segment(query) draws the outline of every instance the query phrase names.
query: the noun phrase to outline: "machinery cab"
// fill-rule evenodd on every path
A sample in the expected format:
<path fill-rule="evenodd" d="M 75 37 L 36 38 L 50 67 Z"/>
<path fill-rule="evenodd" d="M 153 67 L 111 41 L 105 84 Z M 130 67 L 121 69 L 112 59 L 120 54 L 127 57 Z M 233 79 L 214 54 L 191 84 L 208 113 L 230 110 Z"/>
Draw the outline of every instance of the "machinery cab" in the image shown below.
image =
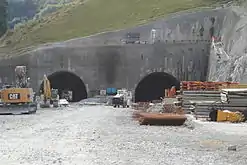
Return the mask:
<path fill-rule="evenodd" d="M 54 106 L 52 107 L 58 107 L 59 98 L 58 89 L 51 89 L 51 93 L 50 104 Z"/>
<path fill-rule="evenodd" d="M 54 101 L 54 99 L 58 100 L 59 98 L 58 89 L 52 89 L 51 92 L 51 97 Z"/>

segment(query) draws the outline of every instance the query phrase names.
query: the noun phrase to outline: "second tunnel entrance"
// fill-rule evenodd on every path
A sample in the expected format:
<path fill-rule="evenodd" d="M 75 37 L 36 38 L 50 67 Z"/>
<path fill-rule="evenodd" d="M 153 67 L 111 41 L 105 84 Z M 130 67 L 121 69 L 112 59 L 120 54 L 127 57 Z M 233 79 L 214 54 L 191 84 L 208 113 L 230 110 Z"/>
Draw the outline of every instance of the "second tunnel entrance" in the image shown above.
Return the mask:
<path fill-rule="evenodd" d="M 73 73 L 66 71 L 59 71 L 52 74 L 47 77 L 49 79 L 51 86 L 51 88 L 58 89 L 59 93 L 59 95 L 60 99 L 62 95 L 62 91 L 72 91 L 72 98 L 71 102 L 77 102 L 83 99 L 86 99 L 87 97 L 87 92 L 86 87 L 84 83 L 80 78 L 80 77 Z M 43 84 L 42 82 L 40 89 L 42 90 L 42 86 Z"/>
<path fill-rule="evenodd" d="M 154 100 L 158 100 L 161 98 L 159 97 L 164 97 L 165 91 L 165 89 L 172 88 L 170 87 L 175 86 L 178 90 L 180 86 L 180 82 L 173 76 L 167 73 L 163 72 L 155 72 L 148 75 L 141 80 L 137 86 L 135 90 L 135 102 L 146 102 Z"/>

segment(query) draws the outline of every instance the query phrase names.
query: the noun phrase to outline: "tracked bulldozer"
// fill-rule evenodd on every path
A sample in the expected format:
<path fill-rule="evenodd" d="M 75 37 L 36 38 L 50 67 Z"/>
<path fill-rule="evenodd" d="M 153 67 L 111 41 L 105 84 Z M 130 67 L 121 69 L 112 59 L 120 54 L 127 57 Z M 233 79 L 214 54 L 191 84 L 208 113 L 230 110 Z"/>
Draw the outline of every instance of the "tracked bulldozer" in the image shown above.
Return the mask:
<path fill-rule="evenodd" d="M 16 66 L 15 71 L 16 84 L 14 86 L 12 85 L 5 85 L 0 91 L 1 104 L 0 105 L 0 115 L 9 115 L 28 114 L 34 113 L 37 111 L 37 107 L 36 96 L 32 88 L 29 88 L 28 82 L 29 78 L 27 77 L 26 70 L 26 66 Z"/>
<path fill-rule="evenodd" d="M 51 89 L 50 81 L 49 80 L 45 74 L 44 77 L 42 87 L 42 92 L 41 97 L 40 108 L 50 108 L 51 106 L 56 107 L 58 107 L 59 96 L 58 93 L 58 89 Z"/>

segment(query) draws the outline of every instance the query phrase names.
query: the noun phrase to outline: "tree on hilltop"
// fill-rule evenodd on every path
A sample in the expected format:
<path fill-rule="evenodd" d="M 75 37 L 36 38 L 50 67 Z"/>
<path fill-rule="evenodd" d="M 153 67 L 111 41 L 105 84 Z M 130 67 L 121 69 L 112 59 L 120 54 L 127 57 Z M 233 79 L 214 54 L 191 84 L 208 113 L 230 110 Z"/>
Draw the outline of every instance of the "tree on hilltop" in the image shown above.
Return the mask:
<path fill-rule="evenodd" d="M 0 0 L 0 37 L 6 32 L 7 28 L 7 7 L 8 5 L 7 0 Z"/>

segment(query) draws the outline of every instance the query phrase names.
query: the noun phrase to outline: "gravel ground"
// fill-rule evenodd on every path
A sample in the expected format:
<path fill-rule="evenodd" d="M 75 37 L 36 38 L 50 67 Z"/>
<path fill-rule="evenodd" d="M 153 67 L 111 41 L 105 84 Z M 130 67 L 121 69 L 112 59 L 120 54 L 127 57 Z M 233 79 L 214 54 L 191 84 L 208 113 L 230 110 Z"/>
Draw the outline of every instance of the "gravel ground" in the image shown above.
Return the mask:
<path fill-rule="evenodd" d="M 72 165 L 110 165 L 114 164 L 118 165 L 166 165 L 164 164 L 173 165 L 207 165 L 211 164 L 220 165 L 226 165 L 230 164 L 243 165 L 247 165 L 247 146 L 247 137 L 246 124 L 205 123 L 197 121 L 188 121 L 187 126 L 177 127 L 140 126 L 131 119 L 131 110 L 127 109 L 114 109 L 111 107 L 95 106 L 81 107 L 75 106 L 61 110 L 41 110 L 33 115 L 11 116 L 0 116 L 0 121 L 1 125 L 0 129 L 1 133 L 0 144 L 0 163 L 6 165 L 16 165 L 20 164 L 29 165 L 49 165 L 53 164 Z M 237 145 L 237 151 L 228 151 L 228 146 Z"/>

